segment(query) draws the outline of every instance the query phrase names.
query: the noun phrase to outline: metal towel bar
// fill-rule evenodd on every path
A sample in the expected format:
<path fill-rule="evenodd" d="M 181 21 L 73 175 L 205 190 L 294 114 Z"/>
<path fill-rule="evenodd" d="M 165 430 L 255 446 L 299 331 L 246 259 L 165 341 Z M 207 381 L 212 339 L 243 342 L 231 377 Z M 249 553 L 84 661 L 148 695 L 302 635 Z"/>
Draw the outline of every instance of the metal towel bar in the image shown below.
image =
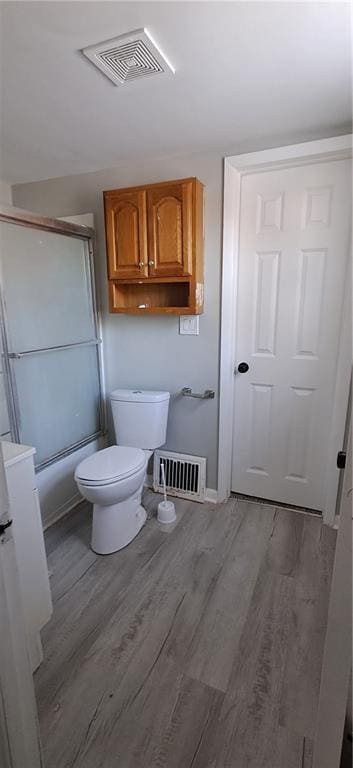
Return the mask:
<path fill-rule="evenodd" d="M 183 387 L 180 393 L 184 396 L 200 399 L 214 399 L 215 397 L 215 391 L 210 389 L 205 390 L 204 393 L 193 393 L 191 388 L 187 387 Z"/>
<path fill-rule="evenodd" d="M 97 345 L 101 344 L 101 339 L 96 338 L 91 340 L 62 345 L 58 345 L 50 347 L 31 350 L 19 352 L 12 352 L 7 355 L 11 359 L 20 359 L 27 356 L 31 356 L 48 352 L 53 351 L 58 351 L 80 347 L 85 346 Z"/>

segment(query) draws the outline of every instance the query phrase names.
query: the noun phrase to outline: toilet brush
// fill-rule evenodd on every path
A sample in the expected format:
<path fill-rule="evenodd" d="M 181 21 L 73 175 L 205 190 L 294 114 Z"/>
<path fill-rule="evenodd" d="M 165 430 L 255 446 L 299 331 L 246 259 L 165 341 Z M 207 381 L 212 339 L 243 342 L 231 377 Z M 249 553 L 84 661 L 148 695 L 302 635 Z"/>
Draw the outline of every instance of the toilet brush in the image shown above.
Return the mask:
<path fill-rule="evenodd" d="M 168 524 L 174 522 L 176 518 L 175 507 L 174 503 L 167 500 L 166 486 L 165 471 L 165 466 L 163 462 L 161 464 L 161 472 L 162 476 L 163 488 L 164 500 L 158 504 L 158 509 L 157 518 L 160 523 Z"/>

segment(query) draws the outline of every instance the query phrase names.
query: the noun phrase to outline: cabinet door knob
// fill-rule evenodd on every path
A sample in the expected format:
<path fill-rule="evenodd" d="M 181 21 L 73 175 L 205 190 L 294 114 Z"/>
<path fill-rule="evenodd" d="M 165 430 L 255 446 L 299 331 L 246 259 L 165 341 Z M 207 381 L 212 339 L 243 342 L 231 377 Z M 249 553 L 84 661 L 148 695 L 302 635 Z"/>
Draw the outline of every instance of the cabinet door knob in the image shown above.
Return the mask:
<path fill-rule="evenodd" d="M 148 262 L 149 266 L 154 266 L 154 260 L 151 260 Z"/>
<path fill-rule="evenodd" d="M 145 266 L 145 264 L 142 260 L 138 265 L 140 269 Z"/>

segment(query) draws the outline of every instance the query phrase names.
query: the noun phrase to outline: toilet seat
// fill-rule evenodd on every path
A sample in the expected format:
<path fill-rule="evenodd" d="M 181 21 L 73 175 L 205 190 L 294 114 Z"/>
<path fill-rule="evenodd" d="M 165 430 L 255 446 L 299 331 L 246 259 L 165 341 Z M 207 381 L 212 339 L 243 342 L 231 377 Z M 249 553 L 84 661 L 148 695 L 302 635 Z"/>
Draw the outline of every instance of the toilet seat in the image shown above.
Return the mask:
<path fill-rule="evenodd" d="M 76 469 L 75 478 L 82 484 L 88 486 L 98 486 L 108 485 L 128 478 L 140 471 L 146 464 L 146 456 L 143 449 L 125 446 L 111 446 L 97 452 L 83 460 Z"/>

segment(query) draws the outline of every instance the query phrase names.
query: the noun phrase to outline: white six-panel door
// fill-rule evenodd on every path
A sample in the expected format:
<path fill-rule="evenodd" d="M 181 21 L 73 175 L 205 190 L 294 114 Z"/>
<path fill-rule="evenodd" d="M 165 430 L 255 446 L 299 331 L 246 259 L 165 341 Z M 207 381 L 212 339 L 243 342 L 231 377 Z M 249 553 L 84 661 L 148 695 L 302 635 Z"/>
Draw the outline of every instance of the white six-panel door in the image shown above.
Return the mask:
<path fill-rule="evenodd" d="M 250 366 L 246 373 L 236 373 L 233 446 L 232 491 L 319 510 L 323 509 L 333 403 L 345 284 L 348 269 L 351 205 L 351 161 L 340 160 L 278 170 L 254 173 L 242 177 L 240 217 L 239 269 L 237 284 L 236 348 L 236 367 L 243 361 Z"/>

